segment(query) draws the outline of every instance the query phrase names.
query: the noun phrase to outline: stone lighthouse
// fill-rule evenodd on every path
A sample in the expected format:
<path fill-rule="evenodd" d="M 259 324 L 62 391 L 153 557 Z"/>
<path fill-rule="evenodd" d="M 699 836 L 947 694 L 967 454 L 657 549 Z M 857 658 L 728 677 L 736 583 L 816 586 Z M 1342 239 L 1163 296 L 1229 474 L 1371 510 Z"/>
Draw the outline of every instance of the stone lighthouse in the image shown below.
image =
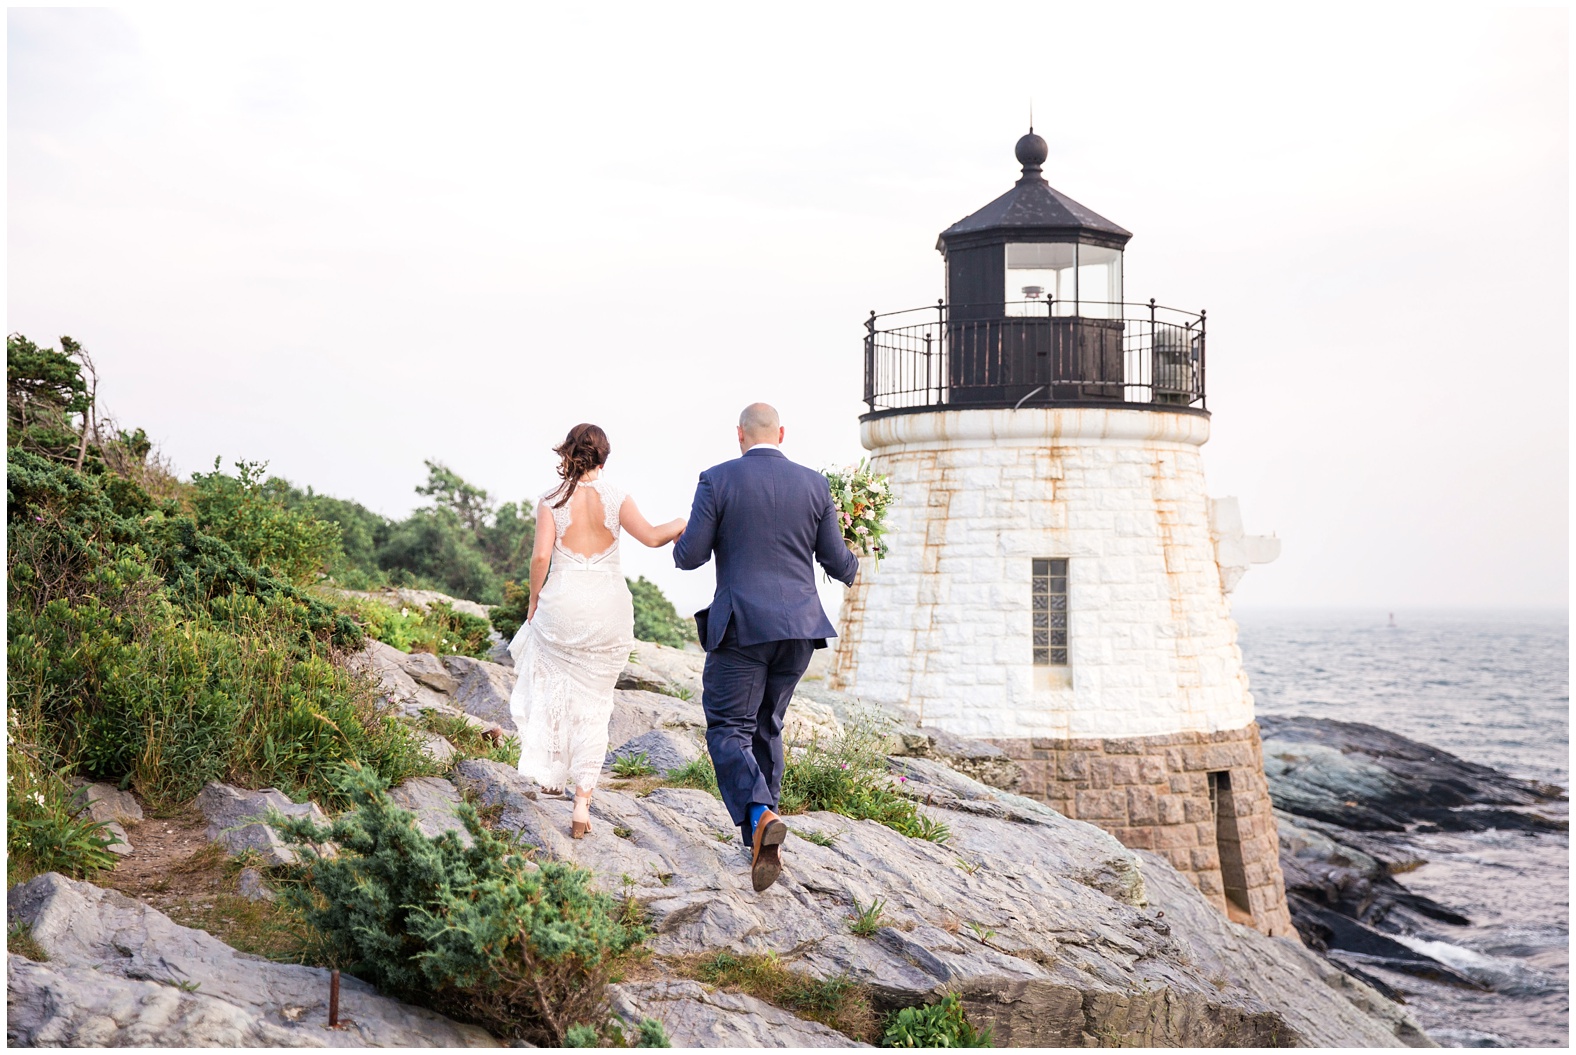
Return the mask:
<path fill-rule="evenodd" d="M 1277 540 L 1243 536 L 1235 501 L 1207 498 L 1200 450 L 1208 438 L 1205 315 L 1124 300 L 1123 256 L 1132 234 L 1051 187 L 1041 174 L 1049 148 L 1031 129 L 1015 146 L 1023 175 L 1008 192 L 940 233 L 947 295 L 932 306 L 867 319 L 862 440 L 877 471 L 890 474 L 895 497 L 888 519 L 891 555 L 864 573 L 845 601 L 833 679 L 844 690 L 912 712 L 923 725 L 993 741 L 1019 762 L 1028 776 L 1023 790 L 1071 817 L 1102 826 L 1129 846 L 1161 853 L 1227 915 L 1273 935 L 1292 936 L 1257 726 L 1226 595 L 1249 564 L 1274 559 Z"/>

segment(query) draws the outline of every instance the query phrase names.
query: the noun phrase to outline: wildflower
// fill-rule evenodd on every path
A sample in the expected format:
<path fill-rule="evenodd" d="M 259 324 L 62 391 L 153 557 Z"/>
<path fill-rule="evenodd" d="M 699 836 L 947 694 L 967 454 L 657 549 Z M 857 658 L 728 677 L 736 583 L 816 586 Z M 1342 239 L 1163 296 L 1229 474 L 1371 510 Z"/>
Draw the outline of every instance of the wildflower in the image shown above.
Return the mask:
<path fill-rule="evenodd" d="M 36 790 L 30 794 L 30 798 L 39 806 L 42 807 L 45 805 L 45 801 L 41 793 Z"/>

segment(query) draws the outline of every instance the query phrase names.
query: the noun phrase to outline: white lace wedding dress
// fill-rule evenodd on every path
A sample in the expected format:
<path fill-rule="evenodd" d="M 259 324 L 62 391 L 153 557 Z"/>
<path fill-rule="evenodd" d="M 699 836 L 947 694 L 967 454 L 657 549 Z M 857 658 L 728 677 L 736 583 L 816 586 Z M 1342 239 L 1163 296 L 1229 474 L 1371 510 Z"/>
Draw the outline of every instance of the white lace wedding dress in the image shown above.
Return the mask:
<path fill-rule="evenodd" d="M 510 704 L 522 748 L 518 769 L 527 779 L 544 786 L 594 788 L 605 762 L 616 681 L 627 661 L 634 641 L 632 600 L 619 562 L 621 490 L 601 478 L 578 486 L 594 489 L 602 504 L 604 524 L 614 539 L 602 553 L 587 557 L 565 548 L 563 540 L 571 521 L 571 502 L 556 510 L 549 505 L 557 534 L 548 575 L 540 594 L 534 619 L 522 625 L 509 646 L 518 676 Z"/>

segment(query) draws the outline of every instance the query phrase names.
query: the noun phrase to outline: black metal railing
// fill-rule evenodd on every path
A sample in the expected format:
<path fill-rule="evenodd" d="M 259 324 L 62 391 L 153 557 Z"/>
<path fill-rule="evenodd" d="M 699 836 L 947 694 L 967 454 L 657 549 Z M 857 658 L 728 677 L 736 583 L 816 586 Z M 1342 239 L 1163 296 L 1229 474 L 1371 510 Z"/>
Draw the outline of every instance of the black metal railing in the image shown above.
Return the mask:
<path fill-rule="evenodd" d="M 981 408 L 1062 405 L 1123 405 L 1153 409 L 1205 411 L 1205 315 L 1149 304 L 1078 303 L 1035 300 L 1001 305 L 945 305 L 871 316 L 866 322 L 864 398 L 871 413 L 939 408 Z"/>

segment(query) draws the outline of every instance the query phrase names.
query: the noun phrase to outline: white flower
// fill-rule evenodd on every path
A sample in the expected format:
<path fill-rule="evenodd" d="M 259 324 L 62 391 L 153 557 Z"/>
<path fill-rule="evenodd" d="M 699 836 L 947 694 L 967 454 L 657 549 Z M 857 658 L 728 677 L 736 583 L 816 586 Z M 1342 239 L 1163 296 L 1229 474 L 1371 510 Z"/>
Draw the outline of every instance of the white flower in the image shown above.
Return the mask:
<path fill-rule="evenodd" d="M 35 803 L 41 807 L 45 806 L 45 801 L 41 793 L 37 791 L 31 793 L 30 797 Z"/>

